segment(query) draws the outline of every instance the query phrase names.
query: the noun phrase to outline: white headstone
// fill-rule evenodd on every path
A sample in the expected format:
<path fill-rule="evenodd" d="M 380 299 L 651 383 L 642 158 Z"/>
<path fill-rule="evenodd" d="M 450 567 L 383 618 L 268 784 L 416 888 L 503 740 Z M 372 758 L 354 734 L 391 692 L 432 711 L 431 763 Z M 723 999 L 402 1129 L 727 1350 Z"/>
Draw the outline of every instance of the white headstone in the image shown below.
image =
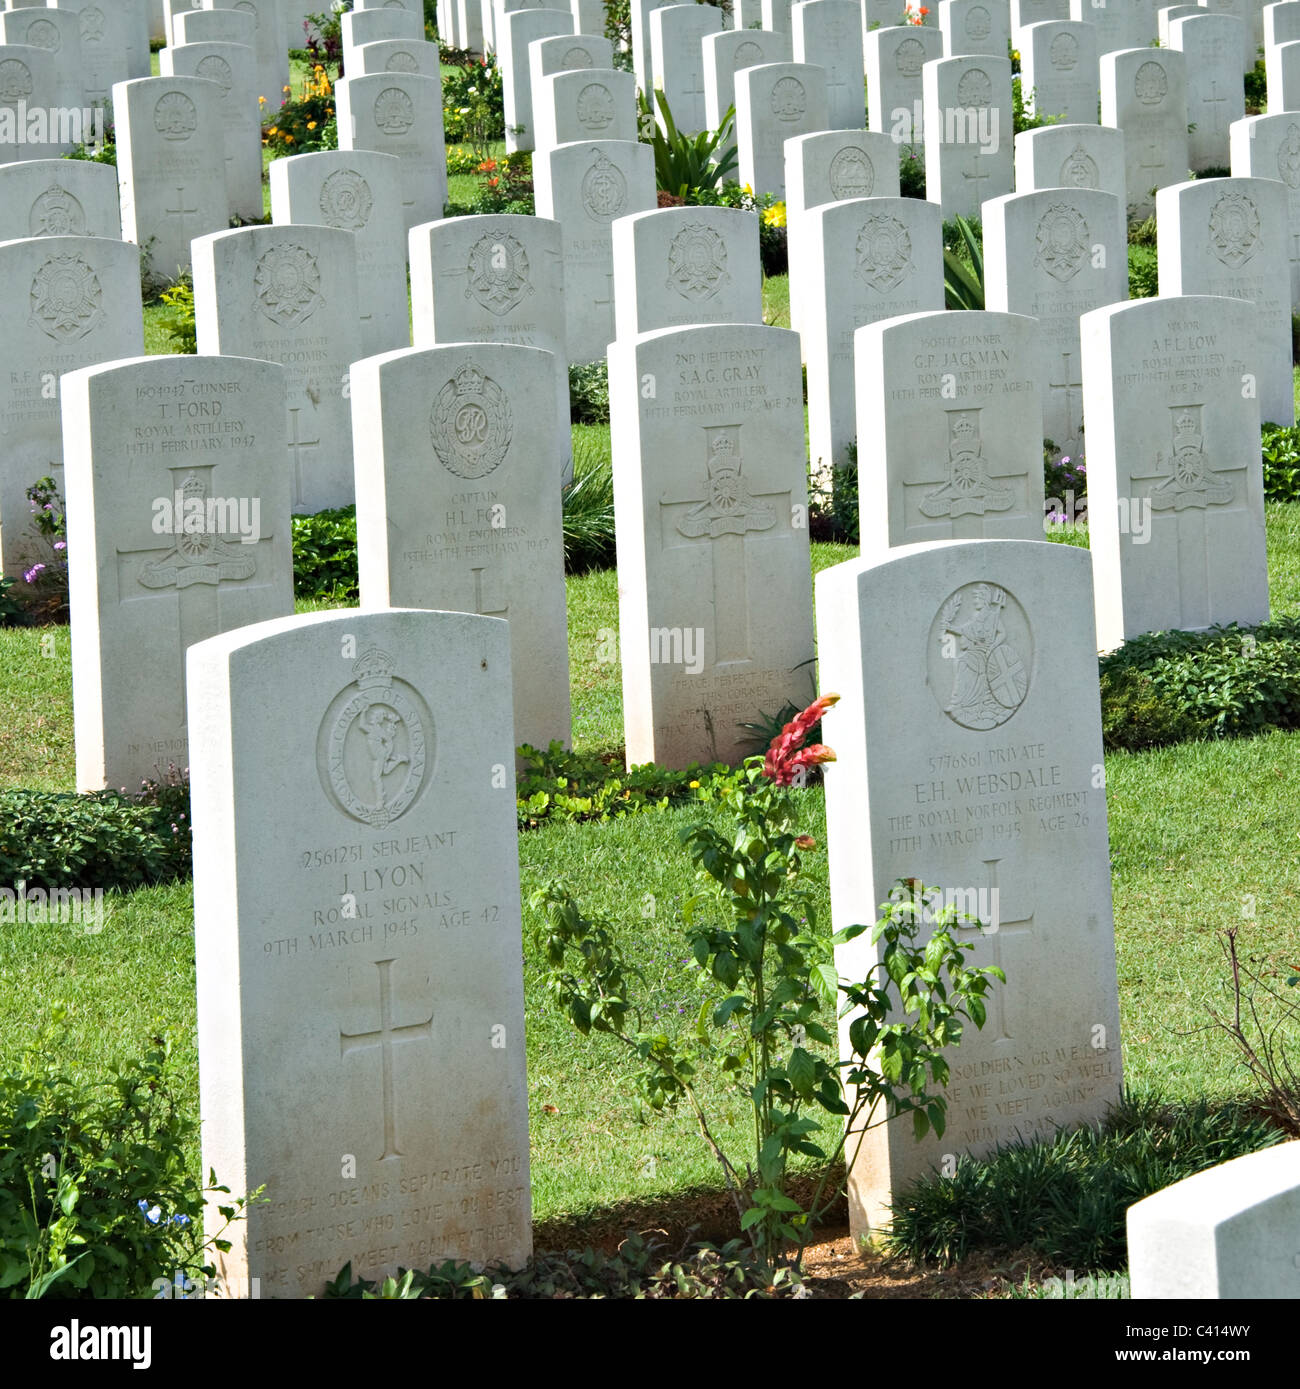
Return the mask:
<path fill-rule="evenodd" d="M 865 127 L 864 61 L 860 4 L 855 0 L 801 0 L 791 10 L 793 61 L 822 66 L 827 71 L 828 123 L 834 129 L 860 129 Z"/>
<path fill-rule="evenodd" d="M 530 150 L 535 147 L 533 99 L 527 46 L 533 41 L 574 34 L 574 18 L 570 11 L 558 8 L 539 8 L 517 11 L 504 15 L 498 38 L 498 60 L 502 74 L 504 93 L 505 138 L 507 151 Z"/>
<path fill-rule="evenodd" d="M 353 62 L 353 54 L 360 45 L 383 40 L 401 39 L 415 41 L 424 41 L 424 28 L 422 18 L 401 8 L 381 9 L 372 10 L 355 9 L 340 15 L 344 71 L 350 75 L 360 75 Z"/>
<path fill-rule="evenodd" d="M 719 323 L 762 323 L 762 273 L 759 252 L 759 226 L 757 214 L 729 207 L 689 206 L 646 211 L 615 220 L 612 229 L 617 338 L 629 338 L 659 329 Z"/>
<path fill-rule="evenodd" d="M 1280 3 L 1265 5 L 1262 10 L 1263 46 L 1266 50 L 1284 42 L 1300 40 L 1300 0 L 1280 0 Z"/>
<path fill-rule="evenodd" d="M 224 141 L 221 131 L 221 87 L 207 78 L 162 77 L 137 79 L 113 88 L 118 183 L 123 236 L 143 249 L 152 274 L 173 279 L 190 265 L 192 238 L 229 227 L 231 212 L 225 174 Z"/>
<path fill-rule="evenodd" d="M 515 742 L 544 749 L 554 740 L 568 746 L 571 736 L 563 522 L 557 477 L 561 466 L 553 354 L 535 348 L 497 343 L 461 344 L 395 352 L 355 364 L 353 372 L 353 425 L 357 460 L 357 524 L 361 601 L 364 607 L 425 607 L 506 618 L 511 633 Z"/>
<path fill-rule="evenodd" d="M 598 33 L 579 33 L 572 35 L 563 35 L 531 41 L 527 48 L 531 87 L 536 91 L 542 79 L 555 73 L 595 69 L 608 70 L 613 68 L 613 46 L 609 39 Z"/>
<path fill-rule="evenodd" d="M 1219 1164 L 1164 1189 L 1130 1206 L 1126 1214 L 1131 1298 L 1136 1299 L 1236 1299 L 1267 1300 L 1300 1298 L 1300 1266 L 1295 1258 L 1300 1241 L 1300 1143 L 1285 1143 Z"/>
<path fill-rule="evenodd" d="M 269 166 L 272 219 L 275 224 L 305 223 L 340 228 L 355 234 L 357 290 L 361 326 L 353 355 L 368 356 L 411 345 L 406 273 L 406 232 L 402 211 L 402 171 L 395 157 L 370 151 L 323 151 L 273 160 Z"/>
<path fill-rule="evenodd" d="M 1009 10 L 1012 45 L 1021 51 L 1023 59 L 1024 40 L 1021 32 L 1031 24 L 1052 21 L 1066 21 L 1070 19 L 1069 0 L 1010 0 Z"/>
<path fill-rule="evenodd" d="M 286 438 L 291 457 L 293 509 L 298 514 L 347 505 L 354 500 L 353 467 L 346 379 L 360 336 L 354 232 L 314 225 L 244 227 L 195 239 L 193 250 L 198 351 L 203 354 L 248 356 L 286 365 Z"/>
<path fill-rule="evenodd" d="M 533 160 L 536 215 L 555 220 L 561 224 L 564 259 L 565 338 L 568 361 L 575 364 L 600 360 L 615 335 L 612 240 L 611 225 L 616 218 L 657 207 L 652 151 L 647 144 L 628 141 L 586 141 L 537 152 Z"/>
<path fill-rule="evenodd" d="M 148 357 L 81 370 L 63 378 L 63 402 L 78 789 L 138 788 L 144 778 L 164 780 L 169 766 L 189 767 L 188 722 L 185 698 L 185 651 L 194 643 L 233 628 L 292 614 L 294 608 L 288 460 L 283 440 L 284 369 L 264 361 L 184 355 Z"/>
<path fill-rule="evenodd" d="M 1157 37 L 1155 6 L 1152 0 L 1107 0 L 1101 5 L 1094 5 L 1091 0 L 1070 0 L 1070 16 L 1071 20 L 1093 23 L 1098 31 L 1098 51 L 1100 55 L 1129 48 L 1148 47 Z"/>
<path fill-rule="evenodd" d="M 784 32 L 792 32 L 792 11 L 794 0 L 761 0 L 761 28 Z"/>
<path fill-rule="evenodd" d="M 735 76 L 736 96 L 736 132 L 739 162 L 738 181 L 751 187 L 756 194 L 770 193 L 780 200 L 785 194 L 784 148 L 788 139 L 828 128 L 826 70 L 809 64 L 776 63 L 738 70 Z"/>
<path fill-rule="evenodd" d="M 942 38 L 936 27 L 892 26 L 868 31 L 864 36 L 864 56 L 867 88 L 868 128 L 876 132 L 887 133 L 900 145 L 921 146 L 924 136 L 924 115 L 922 71 L 924 64 L 942 57 Z"/>
<path fill-rule="evenodd" d="M 1157 10 L 1157 23 L 1159 43 L 1161 47 L 1170 47 L 1169 25 L 1173 19 L 1188 16 L 1203 15 L 1208 12 L 1205 8 L 1194 4 L 1182 4 L 1162 7 Z"/>
<path fill-rule="evenodd" d="M 1264 46 L 1263 0 L 1207 0 L 1205 8 L 1210 14 L 1232 16 L 1242 23 L 1241 44 L 1242 73 L 1250 73 L 1254 68 L 1258 50 Z"/>
<path fill-rule="evenodd" d="M 1188 85 L 1189 149 L 1189 168 L 1196 171 L 1227 166 L 1229 159 L 1229 126 L 1244 117 L 1244 92 L 1238 65 L 1245 27 L 1241 20 L 1227 14 L 1206 14 L 1176 19 L 1170 26 L 1171 46 L 1184 54 L 1192 80 Z"/>
<path fill-rule="evenodd" d="M 505 343 L 542 349 L 551 355 L 560 436 L 556 446 L 563 483 L 572 479 L 572 445 L 569 414 L 569 390 L 565 335 L 566 318 L 562 235 L 559 223 L 543 217 L 502 214 L 450 218 L 419 226 L 410 232 L 411 298 L 414 343 L 418 348 L 453 343 Z"/>
<path fill-rule="evenodd" d="M 1268 49 L 1265 56 L 1269 112 L 1275 114 L 1280 111 L 1290 111 L 1300 109 L 1300 40 L 1281 43 Z"/>
<path fill-rule="evenodd" d="M 534 88 L 534 120 L 533 133 L 537 150 L 550 150 L 561 144 L 594 139 L 634 141 L 638 138 L 637 95 L 634 75 L 611 69 L 582 70 L 555 73 L 540 79 Z"/>
<path fill-rule="evenodd" d="M 719 129 L 727 110 L 735 106 L 735 73 L 742 68 L 770 63 L 790 62 L 792 53 L 791 34 L 768 31 L 734 29 L 704 36 L 702 45 L 705 98 L 705 126 L 710 132 Z"/>
<path fill-rule="evenodd" d="M 981 922 L 962 921 L 953 935 L 975 946 L 962 963 L 1002 968 L 1006 983 L 992 981 L 985 1026 L 964 1025 L 960 1046 L 949 1051 L 946 1132 L 917 1141 L 905 1117 L 850 1138 L 849 1208 L 852 1233 L 859 1238 L 888 1223 L 887 1205 L 911 1181 L 944 1166 L 944 1155 L 981 1157 L 997 1145 L 1054 1138 L 1059 1129 L 1098 1123 L 1121 1094 L 1121 1052 L 1101 727 L 1089 557 L 1085 550 L 1038 540 L 935 543 L 841 564 L 817 575 L 819 685 L 842 698 L 823 718 L 822 737 L 838 758 L 825 769 L 831 911 L 836 928 L 874 921 L 901 877 L 940 890 L 925 906 L 951 906 Z M 838 973 L 854 982 L 872 978 L 880 956 L 867 933 L 835 951 Z M 840 1021 L 845 1042 L 853 1018 Z"/>
<path fill-rule="evenodd" d="M 861 502 L 862 555 L 876 556 L 890 547 L 947 539 L 1042 539 L 1044 515 L 1040 331 L 1036 321 L 1023 315 L 988 311 L 943 311 L 906 315 L 859 328 L 855 339 L 857 419 L 872 425 L 859 433 L 858 460 Z"/>
<path fill-rule="evenodd" d="M 172 46 L 177 42 L 175 21 L 177 15 L 201 8 L 198 0 L 163 0 L 164 28 L 166 46 Z M 299 36 L 299 46 L 301 46 L 301 36 Z"/>
<path fill-rule="evenodd" d="M 1280 288 L 1290 284 L 1289 254 L 1293 244 L 1288 224 L 1288 193 L 1281 181 L 1265 178 L 1222 178 L 1191 181 L 1160 190 L 1157 197 L 1159 289 L 1161 295 L 1224 295 L 1253 301 L 1253 338 L 1257 356 L 1254 386 L 1263 420 L 1286 425 L 1295 423 L 1289 294 Z"/>
<path fill-rule="evenodd" d="M 466 50 L 478 53 L 486 51 L 486 46 L 483 25 L 483 10 L 480 0 L 455 0 L 456 12 L 456 27 L 459 45 Z"/>
<path fill-rule="evenodd" d="M 57 107 L 61 83 L 56 55 L 41 46 L 0 44 L 0 165 L 31 159 L 57 158 L 69 145 L 57 142 L 57 128 L 51 131 L 50 108 Z"/>
<path fill-rule="evenodd" d="M 205 712 L 191 733 L 199 1072 L 204 1167 L 238 1193 L 265 1186 L 266 1198 L 225 1232 L 233 1247 L 215 1259 L 223 1284 L 280 1297 L 319 1296 L 345 1263 L 368 1280 L 450 1259 L 523 1267 L 532 1249 L 516 813 L 513 802 L 509 632 L 506 623 L 457 612 L 313 613 L 242 629 L 197 645 L 189 660 L 190 702 Z M 467 708 L 473 708 L 473 737 L 461 736 Z"/>
<path fill-rule="evenodd" d="M 703 44 L 704 37 L 721 32 L 723 21 L 722 9 L 710 4 L 664 6 L 650 13 L 651 69 L 653 87 L 664 95 L 678 130 L 684 133 L 696 133 L 706 128 Z M 665 121 L 656 99 L 656 110 L 661 127 Z"/>
<path fill-rule="evenodd" d="M 1012 190 L 1013 132 L 1010 59 L 988 56 L 962 56 L 926 62 L 923 69 L 923 102 L 925 113 L 927 199 L 940 204 L 945 221 L 957 215 L 979 217 L 982 202 Z"/>
<path fill-rule="evenodd" d="M 26 93 L 26 109 L 60 107 L 71 111 L 83 106 L 84 95 L 80 53 L 80 23 L 77 14 L 58 10 L 26 8 L 0 13 L 0 45 L 14 45 L 45 49 L 53 57 L 54 87 L 43 90 L 38 89 L 37 79 L 44 80 L 38 72 L 33 73 L 32 89 Z M 27 83 L 20 69 L 5 68 L 4 104 L 14 110 L 13 97 L 22 95 Z M 63 151 L 71 150 L 76 142 L 71 139 L 60 141 L 56 130 L 48 130 L 45 142 Z M 20 53 L 7 58 L 9 63 L 23 59 Z"/>
<path fill-rule="evenodd" d="M 732 27 L 737 30 L 758 28 L 762 28 L 762 0 L 733 0 L 732 9 Z"/>
<path fill-rule="evenodd" d="M 809 535 L 805 522 L 806 469 L 798 339 L 788 330 L 754 324 L 665 330 L 612 344 L 609 359 L 626 755 L 629 767 L 652 761 L 675 768 L 718 760 L 735 763 L 753 751 L 739 725 L 792 704 L 803 709 L 813 697 L 809 661 L 813 651 Z"/>
<path fill-rule="evenodd" d="M 1117 127 L 1123 131 L 1126 165 L 1127 215 L 1130 221 L 1146 218 L 1154 212 L 1153 190 L 1184 181 L 1189 165 L 1186 65 L 1184 55 L 1176 50 L 1142 48 L 1103 53 L 1100 64 L 1102 125 Z"/>
<path fill-rule="evenodd" d="M 151 75 L 150 26 L 150 11 L 152 0 L 123 0 L 126 13 L 127 73 L 128 79 Z"/>
<path fill-rule="evenodd" d="M 84 97 L 88 105 L 109 102 L 113 85 L 129 79 L 128 41 L 131 28 L 126 7 L 103 0 L 49 0 L 49 8 L 67 10 L 79 16 L 80 58 Z"/>
<path fill-rule="evenodd" d="M 361 45 L 353 53 L 353 75 L 368 75 L 391 72 L 416 73 L 441 80 L 441 70 L 438 45 L 423 41 L 401 40 L 385 40 Z"/>
<path fill-rule="evenodd" d="M 161 75 L 198 77 L 213 81 L 220 89 L 220 126 L 225 142 L 224 167 L 231 213 L 255 221 L 265 216 L 262 179 L 262 140 L 256 86 L 256 61 L 252 48 L 226 43 L 195 42 L 163 49 L 159 55 Z"/>
<path fill-rule="evenodd" d="M 339 148 L 349 150 L 372 150 L 396 156 L 402 162 L 403 212 L 406 229 L 443 215 L 448 195 L 440 80 L 416 74 L 395 72 L 339 79 L 336 89 Z"/>
<path fill-rule="evenodd" d="M 232 43 L 255 49 L 257 41 L 257 16 L 234 9 L 196 9 L 177 14 L 172 21 L 176 47 L 189 43 Z"/>
<path fill-rule="evenodd" d="M 1234 122 L 1230 130 L 1231 169 L 1234 177 L 1278 178 L 1286 187 L 1288 208 L 1287 251 L 1291 267 L 1292 311 L 1300 311 L 1300 114 L 1281 113 L 1250 117 Z"/>
<path fill-rule="evenodd" d="M 53 159 L 24 161 L 0 167 L 0 241 L 32 236 L 85 235 L 122 239 L 116 175 L 111 166 L 89 161 Z"/>
<path fill-rule="evenodd" d="M 1087 415 L 1089 536 L 1096 583 L 1097 640 L 1104 652 L 1143 632 L 1170 629 L 1194 630 L 1231 622 L 1254 624 L 1269 617 L 1258 399 L 1243 390 L 1243 377 L 1262 367 L 1255 307 L 1245 301 L 1201 296 L 1162 295 L 1093 311 L 1081 320 L 1084 392 Z"/>
<path fill-rule="evenodd" d="M 254 23 L 253 45 L 257 64 L 257 97 L 266 99 L 262 114 L 269 116 L 278 111 L 285 98 L 285 88 L 290 81 L 287 49 L 282 35 L 286 27 L 282 0 L 202 0 L 204 10 L 234 9 L 246 14 Z M 299 33 L 293 46 L 300 47 L 303 36 Z"/>
<path fill-rule="evenodd" d="M 806 297 L 800 310 L 799 323 L 807 369 L 809 445 L 813 469 L 847 466 L 858 432 L 855 404 L 854 357 L 855 333 L 861 326 L 899 315 L 942 310 L 944 306 L 942 227 L 939 207 L 921 199 L 875 196 L 825 203 L 801 215 L 800 254 L 807 256 Z"/>
<path fill-rule="evenodd" d="M 648 93 L 650 89 L 651 58 L 650 13 L 665 4 L 679 3 L 679 0 L 631 0 L 630 7 L 633 66 L 639 90 Z"/>
<path fill-rule="evenodd" d="M 1062 117 L 1069 123 L 1096 123 L 1098 113 L 1099 61 L 1096 49 L 1096 29 L 1088 24 L 1068 21 L 1049 21 L 1028 26 L 1019 32 L 1022 94 L 1026 108 L 1037 115 Z"/>
<path fill-rule="evenodd" d="M 991 0 L 938 0 L 939 26 L 944 42 L 944 56 L 982 55 L 1006 57 L 1011 37 L 1009 12 L 1006 7 Z"/>
<path fill-rule="evenodd" d="M 1035 316 L 1039 324 L 1043 432 L 1063 454 L 1074 459 L 1084 451 L 1079 318 L 1083 312 L 1128 298 L 1127 238 L 1123 203 L 1115 194 L 1079 188 L 1056 188 L 1010 194 L 984 204 L 984 260 L 987 309 Z"/>
<path fill-rule="evenodd" d="M 5 441 L 0 453 L 0 567 L 13 577 L 31 563 L 30 507 L 25 490 L 42 477 L 53 476 L 65 498 L 58 378 L 68 371 L 144 352 L 138 250 L 124 241 L 82 235 L 36 236 L 0 243 L 0 281 L 23 310 L 8 313 L 0 340 L 0 431 Z"/>
<path fill-rule="evenodd" d="M 1048 126 L 1020 133 L 1015 138 L 1015 181 L 1018 192 L 1057 187 L 1095 188 L 1112 193 L 1124 203 L 1126 198 L 1126 171 L 1123 132 L 1110 126 L 1061 124 Z"/>

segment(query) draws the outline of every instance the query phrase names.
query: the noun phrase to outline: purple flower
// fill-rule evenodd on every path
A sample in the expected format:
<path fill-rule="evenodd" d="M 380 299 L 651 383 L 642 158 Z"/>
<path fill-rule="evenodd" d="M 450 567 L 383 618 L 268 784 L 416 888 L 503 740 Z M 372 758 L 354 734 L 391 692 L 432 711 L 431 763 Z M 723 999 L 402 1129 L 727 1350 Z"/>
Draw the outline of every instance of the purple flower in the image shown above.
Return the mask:
<path fill-rule="evenodd" d="M 44 571 L 46 567 L 44 563 L 39 562 L 24 573 L 24 581 L 29 584 L 33 583 L 40 573 Z"/>
<path fill-rule="evenodd" d="M 62 540 L 58 540 L 54 542 L 53 549 L 57 552 L 66 549 L 66 542 Z"/>

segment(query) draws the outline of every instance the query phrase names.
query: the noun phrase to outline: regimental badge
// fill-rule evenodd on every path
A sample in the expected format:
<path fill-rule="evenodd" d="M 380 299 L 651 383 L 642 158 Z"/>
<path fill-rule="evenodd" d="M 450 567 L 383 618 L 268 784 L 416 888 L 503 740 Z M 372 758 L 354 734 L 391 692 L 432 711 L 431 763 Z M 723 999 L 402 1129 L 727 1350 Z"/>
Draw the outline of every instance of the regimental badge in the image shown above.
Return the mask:
<path fill-rule="evenodd" d="M 606 129 L 614 119 L 615 113 L 614 99 L 608 88 L 600 83 L 590 83 L 582 88 L 576 101 L 576 116 L 581 125 L 590 132 L 598 134 Z"/>
<path fill-rule="evenodd" d="M 579 70 L 592 68 L 593 64 L 590 52 L 584 47 L 576 46 L 566 51 L 561 60 L 561 70 Z"/>
<path fill-rule="evenodd" d="M 804 86 L 796 78 L 787 76 L 780 79 L 773 85 L 770 101 L 772 113 L 777 119 L 787 122 L 793 122 L 803 116 L 807 109 L 807 96 Z"/>
<path fill-rule="evenodd" d="M 929 671 L 931 688 L 944 713 L 958 725 L 972 730 L 987 730 L 1005 724 L 1023 705 L 1030 688 L 1034 648 L 1027 618 L 1019 603 L 1001 585 L 979 582 L 963 586 L 946 599 L 930 629 Z"/>
<path fill-rule="evenodd" d="M 885 292 L 896 287 L 913 269 L 910 236 L 904 224 L 896 218 L 888 215 L 873 215 L 866 220 L 857 238 L 855 275 L 876 291 Z"/>
<path fill-rule="evenodd" d="M 743 464 L 740 447 L 741 425 L 703 426 L 706 439 L 708 480 L 705 499 L 693 507 L 676 525 L 679 534 L 693 539 L 704 537 L 715 539 L 724 535 L 744 535 L 748 532 L 770 530 L 776 523 L 776 513 L 772 507 L 754 499 L 742 474 Z"/>
<path fill-rule="evenodd" d="M 217 586 L 223 582 L 240 581 L 253 577 L 256 572 L 255 546 L 242 544 L 237 537 L 221 536 L 201 528 L 194 530 L 183 529 L 175 537 L 175 544 L 169 551 L 144 565 L 138 576 L 138 582 L 146 588 L 183 590 L 194 585 Z M 188 473 L 180 489 L 183 498 L 181 522 L 191 511 L 190 503 L 197 501 L 206 513 L 211 467 Z"/>
<path fill-rule="evenodd" d="M 197 110 L 192 100 L 182 92 L 171 91 L 161 96 L 155 105 L 153 122 L 156 131 L 169 141 L 183 141 L 189 139 L 198 127 Z"/>
<path fill-rule="evenodd" d="M 377 95 L 373 107 L 373 114 L 376 125 L 389 136 L 403 135 L 411 128 L 415 119 L 414 104 L 409 95 L 399 87 L 386 88 Z"/>
<path fill-rule="evenodd" d="M 61 48 L 61 36 L 58 27 L 47 19 L 38 19 L 30 23 L 23 37 L 25 43 L 45 49 L 52 52 L 59 52 Z"/>
<path fill-rule="evenodd" d="M 765 62 L 765 56 L 761 47 L 752 41 L 746 41 L 737 46 L 734 57 L 736 71 L 752 66 L 760 65 Z"/>
<path fill-rule="evenodd" d="M 405 50 L 397 50 L 390 55 L 385 65 L 385 70 L 390 72 L 419 73 L 419 62 L 413 54 Z"/>
<path fill-rule="evenodd" d="M 983 108 L 991 106 L 992 96 L 992 83 L 987 73 L 983 69 L 973 68 L 964 73 L 958 81 L 957 92 L 958 104 L 963 107 Z"/>
<path fill-rule="evenodd" d="M 914 78 L 920 75 L 922 67 L 926 59 L 925 47 L 919 40 L 910 37 L 903 40 L 895 51 L 895 62 L 898 73 L 904 77 Z"/>
<path fill-rule="evenodd" d="M 37 271 L 30 290 L 31 320 L 51 338 L 62 343 L 78 342 L 99 325 L 103 318 L 102 288 L 96 272 L 82 257 L 75 255 L 52 256 Z"/>
<path fill-rule="evenodd" d="M 845 146 L 831 160 L 828 173 L 830 189 L 836 199 L 840 200 L 870 196 L 874 183 L 874 168 L 870 159 L 858 146 Z"/>
<path fill-rule="evenodd" d="M 353 170 L 341 169 L 330 174 L 323 182 L 319 199 L 319 207 L 327 225 L 353 231 L 363 229 L 367 224 L 373 205 L 372 191 L 362 175 Z"/>
<path fill-rule="evenodd" d="M 584 208 L 591 219 L 600 222 L 608 222 L 622 213 L 627 201 L 627 184 L 624 175 L 607 157 L 602 151 L 596 149 L 594 161 L 584 176 L 581 185 L 581 195 Z"/>
<path fill-rule="evenodd" d="M 196 67 L 196 76 L 215 82 L 222 88 L 222 101 L 223 107 L 229 97 L 233 81 L 233 74 L 229 63 L 223 58 L 217 55 L 209 55 L 201 60 Z"/>
<path fill-rule="evenodd" d="M 1168 79 L 1165 69 L 1157 62 L 1149 61 L 1143 63 L 1137 70 L 1134 80 L 1134 91 L 1137 98 L 1143 105 L 1155 105 L 1162 101 L 1168 92 Z"/>
<path fill-rule="evenodd" d="M 1077 209 L 1065 203 L 1057 203 L 1048 208 L 1039 221 L 1036 231 L 1037 246 L 1034 264 L 1040 266 L 1061 283 L 1073 279 L 1090 255 L 1090 233 L 1086 221 Z"/>
<path fill-rule="evenodd" d="M 467 363 L 442 388 L 435 400 L 430 417 L 430 432 L 435 453 L 448 471 L 461 478 L 478 479 L 494 471 L 504 459 L 512 440 L 513 418 L 508 398 L 500 386 L 471 363 Z"/>
<path fill-rule="evenodd" d="M 1079 144 L 1074 149 L 1063 163 L 1060 171 L 1061 187 L 1089 188 L 1095 189 L 1100 187 L 1100 173 L 1096 162 Z"/>
<path fill-rule="evenodd" d="M 918 508 L 923 516 L 934 519 L 956 519 L 965 515 L 983 516 L 987 512 L 1009 511 L 1015 500 L 1012 488 L 994 483 L 988 472 L 987 463 L 983 455 L 980 428 L 981 407 L 947 409 L 949 437 L 948 481 L 926 496 Z"/>
<path fill-rule="evenodd" d="M 1211 251 L 1221 263 L 1234 269 L 1250 261 L 1259 244 L 1260 220 L 1257 206 L 1247 194 L 1231 192 L 1222 195 L 1216 202 L 1210 214 L 1208 225 L 1208 233 Z"/>
<path fill-rule="evenodd" d="M 721 286 L 729 282 L 726 247 L 722 238 L 714 229 L 702 224 L 687 224 L 672 238 L 668 254 L 668 277 L 666 284 L 684 298 L 698 302 L 712 298 Z"/>
<path fill-rule="evenodd" d="M 1152 488 L 1150 496 L 1151 506 L 1154 511 L 1199 509 L 1231 502 L 1235 494 L 1231 481 L 1215 481 L 1204 446 L 1202 419 L 1203 404 L 1169 406 L 1174 449 L 1168 457 L 1161 450 L 1157 455 L 1157 471 L 1169 473 L 1164 481 Z"/>
<path fill-rule="evenodd" d="M 30 210 L 29 227 L 31 236 L 82 235 L 86 234 L 87 222 L 82 204 L 71 193 L 56 184 L 52 184 L 49 188 L 35 199 Z"/>
<path fill-rule="evenodd" d="M 1061 32 L 1054 38 L 1049 47 L 1049 63 L 1055 70 L 1070 73 L 1077 67 L 1079 46 L 1078 40 L 1069 32 Z"/>
<path fill-rule="evenodd" d="M 1290 124 L 1285 138 L 1278 147 L 1276 162 L 1279 177 L 1290 189 L 1300 188 L 1300 128 L 1295 124 Z"/>
<path fill-rule="evenodd" d="M 98 44 L 103 42 L 105 34 L 105 18 L 103 12 L 95 6 L 90 6 L 80 11 L 79 33 L 81 42 L 87 44 Z"/>
<path fill-rule="evenodd" d="M 317 764 L 324 792 L 344 815 L 375 828 L 383 828 L 400 818 L 415 804 L 431 778 L 435 756 L 433 719 L 424 701 L 413 687 L 395 676 L 396 661 L 387 653 L 372 645 L 352 665 L 354 680 L 331 701 L 317 736 Z"/>
<path fill-rule="evenodd" d="M 483 307 L 496 316 L 502 316 L 514 310 L 525 296 L 535 291 L 531 282 L 528 256 L 522 243 L 512 235 L 487 233 L 471 246 L 466 273 L 467 279 L 466 297 L 472 297 Z"/>
<path fill-rule="evenodd" d="M 979 40 L 988 37 L 991 30 L 991 17 L 988 10 L 981 6 L 977 6 L 970 9 L 967 14 L 965 27 L 968 37 Z"/>
<path fill-rule="evenodd" d="M 16 106 L 19 101 L 30 97 L 34 89 L 34 84 L 30 70 L 25 63 L 17 59 L 7 58 L 0 62 L 0 105 Z"/>
<path fill-rule="evenodd" d="M 315 257 L 304 247 L 295 243 L 284 243 L 267 250 L 257 262 L 254 275 L 255 302 L 262 313 L 271 321 L 280 326 L 296 326 L 309 318 L 322 301 L 320 272 Z"/>

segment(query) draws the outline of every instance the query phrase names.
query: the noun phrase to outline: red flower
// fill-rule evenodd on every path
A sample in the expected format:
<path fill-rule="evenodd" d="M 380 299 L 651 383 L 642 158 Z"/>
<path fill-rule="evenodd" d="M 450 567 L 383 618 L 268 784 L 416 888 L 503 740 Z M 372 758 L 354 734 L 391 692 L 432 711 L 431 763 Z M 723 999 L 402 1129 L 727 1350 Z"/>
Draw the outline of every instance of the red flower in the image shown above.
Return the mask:
<path fill-rule="evenodd" d="M 780 786 L 790 786 L 802 770 L 836 759 L 830 747 L 818 743 L 804 748 L 804 741 L 813 726 L 818 723 L 825 711 L 837 703 L 840 697 L 835 693 L 820 697 L 783 727 L 782 732 L 773 739 L 764 761 L 763 774 Z"/>

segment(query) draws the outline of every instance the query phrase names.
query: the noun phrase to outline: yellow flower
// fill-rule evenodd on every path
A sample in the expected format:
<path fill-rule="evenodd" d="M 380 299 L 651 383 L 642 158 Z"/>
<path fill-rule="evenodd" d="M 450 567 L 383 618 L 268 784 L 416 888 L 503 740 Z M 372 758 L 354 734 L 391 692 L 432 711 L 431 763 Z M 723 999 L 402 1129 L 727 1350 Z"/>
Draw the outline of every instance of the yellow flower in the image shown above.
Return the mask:
<path fill-rule="evenodd" d="M 294 143 L 294 137 L 289 134 L 285 134 L 283 137 L 286 143 Z"/>
<path fill-rule="evenodd" d="M 770 226 L 784 227 L 787 225 L 786 206 L 784 202 L 777 202 L 762 212 L 763 222 Z"/>
<path fill-rule="evenodd" d="M 753 189 L 748 183 L 742 186 L 742 190 L 746 195 L 753 196 Z"/>
<path fill-rule="evenodd" d="M 287 84 L 282 87 L 282 92 L 288 93 L 291 91 L 291 87 Z"/>
<path fill-rule="evenodd" d="M 272 127 L 268 130 L 267 134 L 272 136 L 278 134 L 278 127 Z"/>
<path fill-rule="evenodd" d="M 700 785 L 699 780 L 692 780 L 689 784 L 689 789 L 698 789 Z"/>
<path fill-rule="evenodd" d="M 306 127 L 309 131 L 317 129 L 317 123 L 314 121 L 309 121 Z"/>
<path fill-rule="evenodd" d="M 266 104 L 266 100 L 265 96 L 259 96 L 258 98 L 259 106 L 263 106 Z"/>

